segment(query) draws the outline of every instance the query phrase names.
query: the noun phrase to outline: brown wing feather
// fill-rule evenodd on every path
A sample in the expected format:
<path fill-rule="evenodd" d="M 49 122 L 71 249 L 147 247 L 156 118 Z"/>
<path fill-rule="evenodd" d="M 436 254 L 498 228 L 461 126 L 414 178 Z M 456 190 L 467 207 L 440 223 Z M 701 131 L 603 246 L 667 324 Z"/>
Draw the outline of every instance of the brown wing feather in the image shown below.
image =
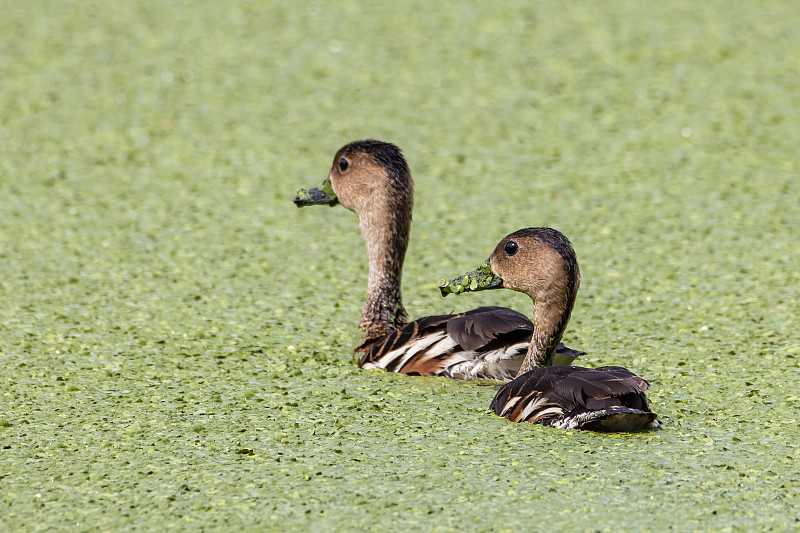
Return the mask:
<path fill-rule="evenodd" d="M 561 377 L 553 382 L 551 390 L 548 396 L 555 402 L 569 410 L 586 406 L 587 399 L 597 402 L 619 398 L 629 394 L 636 394 L 644 392 L 649 386 L 646 381 L 625 368 L 613 366 L 607 366 L 598 368 L 563 367 L 569 369 L 561 373 Z"/>
<path fill-rule="evenodd" d="M 425 317 L 409 323 L 403 327 L 376 339 L 368 340 L 355 351 L 363 351 L 359 366 L 372 365 L 381 366 L 390 371 L 423 376 L 444 375 L 455 362 L 463 362 L 463 354 L 470 351 L 477 360 L 480 354 L 527 342 L 532 334 L 533 324 L 522 314 L 509 309 L 497 307 L 483 307 L 460 314 Z M 433 346 L 447 335 L 454 344 L 449 349 L 432 351 Z M 416 344 L 417 353 L 406 359 L 407 349 Z M 392 352 L 398 352 L 389 360 L 384 359 Z M 425 346 L 425 337 L 431 339 L 430 345 Z M 518 354 L 520 365 L 524 352 Z"/>
<path fill-rule="evenodd" d="M 497 414 L 508 418 L 513 421 L 525 421 L 547 423 L 580 411 L 594 411 L 619 407 L 646 411 L 650 411 L 644 392 L 648 387 L 648 382 L 624 368 L 611 366 L 592 369 L 568 366 L 538 367 L 522 375 L 502 387 L 493 400 L 491 408 Z"/>
<path fill-rule="evenodd" d="M 444 330 L 447 323 L 454 315 L 438 315 L 421 318 L 411 322 L 402 327 L 376 339 L 368 339 L 355 350 L 364 352 L 359 362 L 359 366 L 363 367 L 366 363 L 375 363 L 383 356 L 390 352 L 409 344 L 424 335 Z M 394 369 L 386 368 L 391 371 L 398 371 Z"/>
<path fill-rule="evenodd" d="M 532 335 L 534 325 L 525 315 L 507 308 L 488 306 L 479 308 L 457 315 L 452 316 L 447 322 L 446 331 L 460 346 L 467 350 L 476 350 L 485 346 L 499 337 L 511 332 L 526 333 L 529 339 Z"/>

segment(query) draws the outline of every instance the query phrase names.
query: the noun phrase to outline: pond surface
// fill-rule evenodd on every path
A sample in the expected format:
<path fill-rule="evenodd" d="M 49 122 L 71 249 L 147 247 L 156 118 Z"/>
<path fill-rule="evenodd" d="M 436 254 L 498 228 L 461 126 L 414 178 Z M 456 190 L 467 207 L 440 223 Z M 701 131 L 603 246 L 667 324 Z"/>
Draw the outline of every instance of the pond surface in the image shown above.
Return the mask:
<path fill-rule="evenodd" d="M 200 3 L 127 2 L 118 4 L 67 2 L 8 4 L 0 21 L 0 294 L 0 530 L 206 530 L 633 531 L 784 531 L 800 523 L 800 301 L 800 184 L 798 180 L 800 27 L 793 3 L 513 3 L 449 6 L 419 2 L 396 4 L 260 2 Z M 548 225 L 563 231 L 576 246 L 583 280 L 565 342 L 586 352 L 581 365 L 624 365 L 650 381 L 650 400 L 665 429 L 641 435 L 598 435 L 510 423 L 487 412 L 495 386 L 357 370 L 352 354 L 366 280 L 366 255 L 355 215 L 339 207 L 297 210 L 291 202 L 297 188 L 321 185 L 337 147 L 367 136 L 394 142 L 404 149 L 416 180 L 416 207 L 404 278 L 405 305 L 412 317 L 498 304 L 530 313 L 530 300 L 507 290 L 440 298 L 436 283 L 474 268 L 505 234 L 522 227 Z"/>

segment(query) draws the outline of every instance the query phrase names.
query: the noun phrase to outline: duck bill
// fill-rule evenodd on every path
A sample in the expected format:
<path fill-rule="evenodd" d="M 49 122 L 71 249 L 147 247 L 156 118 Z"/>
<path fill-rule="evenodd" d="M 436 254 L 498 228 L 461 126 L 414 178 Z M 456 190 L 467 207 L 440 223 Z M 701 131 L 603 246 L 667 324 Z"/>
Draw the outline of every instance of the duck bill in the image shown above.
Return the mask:
<path fill-rule="evenodd" d="M 320 188 L 301 189 L 295 194 L 294 203 L 297 207 L 301 207 L 313 205 L 325 205 L 334 206 L 338 203 L 338 199 L 332 188 L 329 179 L 326 179 Z"/>
<path fill-rule="evenodd" d="M 488 260 L 475 270 L 463 275 L 448 281 L 444 280 L 440 281 L 439 289 L 443 298 L 448 294 L 459 294 L 463 292 L 474 292 L 478 291 L 503 288 L 504 287 L 502 278 L 493 273 Z"/>

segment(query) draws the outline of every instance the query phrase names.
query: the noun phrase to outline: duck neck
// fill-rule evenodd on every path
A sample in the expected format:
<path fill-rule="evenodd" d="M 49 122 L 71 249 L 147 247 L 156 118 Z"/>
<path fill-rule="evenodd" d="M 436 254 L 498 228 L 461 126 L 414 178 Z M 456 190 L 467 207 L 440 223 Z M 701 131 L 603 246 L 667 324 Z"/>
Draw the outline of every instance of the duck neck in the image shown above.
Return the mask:
<path fill-rule="evenodd" d="M 359 328 L 366 340 L 377 338 L 408 323 L 407 313 L 402 303 L 401 286 L 402 269 L 409 236 L 410 216 L 408 220 L 393 220 L 388 224 L 377 224 L 368 219 L 361 221 L 361 232 L 366 242 L 369 259 L 369 273 L 366 302 L 363 309 Z"/>
<path fill-rule="evenodd" d="M 543 311 L 544 304 L 540 302 L 534 305 L 534 329 L 531 341 L 528 347 L 528 351 L 519 371 L 520 374 L 528 371 L 540 366 L 546 366 L 548 361 L 551 359 L 560 341 L 563 334 L 564 326 L 559 326 L 560 320 L 553 321 L 553 317 L 559 314 L 557 309 L 550 312 Z"/>
<path fill-rule="evenodd" d="M 525 358 L 520 368 L 519 375 L 540 366 L 546 366 L 550 364 L 570 318 L 580 281 L 579 271 L 576 264 L 574 268 L 569 270 L 566 286 L 558 284 L 552 284 L 548 289 L 541 291 L 534 299 L 534 325 L 532 338 Z"/>

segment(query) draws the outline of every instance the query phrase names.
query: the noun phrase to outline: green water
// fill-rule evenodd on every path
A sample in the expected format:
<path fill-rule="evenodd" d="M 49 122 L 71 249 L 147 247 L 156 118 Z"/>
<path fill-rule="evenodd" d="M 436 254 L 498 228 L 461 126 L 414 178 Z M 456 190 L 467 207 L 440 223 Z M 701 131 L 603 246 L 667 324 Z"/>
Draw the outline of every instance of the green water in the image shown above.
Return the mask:
<path fill-rule="evenodd" d="M 192 530 L 651 531 L 780 531 L 800 527 L 800 340 L 798 312 L 800 205 L 797 148 L 800 144 L 800 19 L 792 2 L 636 2 L 463 4 L 356 2 L 40 2 L 4 2 L 0 22 L 0 392 L 0 529 L 14 531 Z M 412 317 L 496 304 L 530 312 L 530 300 L 508 290 L 440 298 L 437 282 L 473 269 L 505 234 L 524 226 L 550 225 L 564 232 L 575 245 L 584 278 L 565 342 L 586 351 L 584 365 L 622 364 L 651 381 L 650 400 L 665 429 L 650 434 L 600 435 L 513 424 L 487 413 L 494 387 L 357 370 L 351 354 L 366 281 L 366 256 L 354 215 L 341 207 L 297 209 L 291 202 L 296 189 L 321 184 L 337 147 L 365 136 L 395 142 L 404 149 L 416 180 L 416 207 L 404 278 L 405 304 Z"/>

